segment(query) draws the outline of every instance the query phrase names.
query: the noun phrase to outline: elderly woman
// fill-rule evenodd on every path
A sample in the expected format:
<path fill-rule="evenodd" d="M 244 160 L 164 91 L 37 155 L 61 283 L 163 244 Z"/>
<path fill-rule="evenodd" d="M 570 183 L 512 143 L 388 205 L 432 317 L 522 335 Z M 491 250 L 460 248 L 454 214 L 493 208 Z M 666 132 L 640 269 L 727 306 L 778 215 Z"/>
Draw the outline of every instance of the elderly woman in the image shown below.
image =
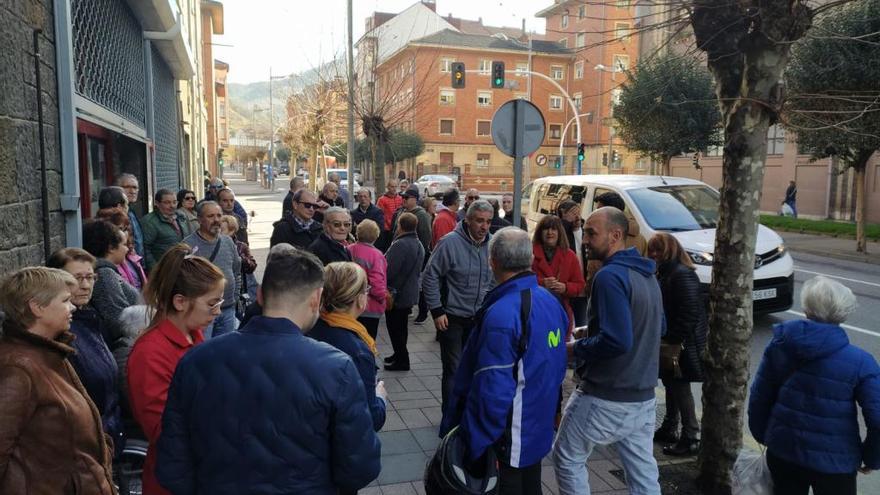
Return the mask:
<path fill-rule="evenodd" d="M 251 253 L 248 244 L 237 239 L 236 234 L 239 229 L 238 218 L 234 215 L 223 215 L 221 218 L 221 233 L 232 238 L 236 246 L 237 251 L 241 260 L 241 278 L 243 282 L 241 289 L 242 294 L 248 294 L 250 301 L 256 301 L 256 292 L 257 282 L 254 273 L 257 267 L 257 261 Z M 243 315 L 236 314 L 240 321 Z"/>
<path fill-rule="evenodd" d="M 357 242 L 350 245 L 347 248 L 354 261 L 366 271 L 370 288 L 367 307 L 362 315 L 357 318 L 366 328 L 371 337 L 375 339 L 378 333 L 379 322 L 386 306 L 387 262 L 382 252 L 375 248 L 374 244 L 378 238 L 380 233 L 378 224 L 372 220 L 366 219 L 357 225 Z"/>
<path fill-rule="evenodd" d="M 199 229 L 199 225 L 197 215 L 195 208 L 196 202 L 196 196 L 193 191 L 186 189 L 181 189 L 177 194 L 177 203 L 179 206 L 177 210 L 185 219 L 190 228 L 191 232 L 195 232 Z"/>
<path fill-rule="evenodd" d="M 7 276 L 0 284 L 0 307 L 6 315 L 0 340 L 0 494 L 16 494 L 115 495 L 111 473 L 111 452 L 102 429 L 101 416 L 67 358 L 76 353 L 71 344 L 74 337 L 69 331 L 73 312 L 72 292 L 79 292 L 77 280 L 68 272 L 54 268 L 28 267 Z"/>
<path fill-rule="evenodd" d="M 119 317 L 124 308 L 140 303 L 140 294 L 120 276 L 117 267 L 125 261 L 128 250 L 126 236 L 122 230 L 107 221 L 97 220 L 83 224 L 83 248 L 97 259 L 95 271 L 98 276 L 94 286 L 91 304 L 105 320 L 107 327 L 104 332 L 104 338 L 112 351 L 121 335 L 119 324 Z"/>
<path fill-rule="evenodd" d="M 320 317 L 308 335 L 313 338 L 331 345 L 349 355 L 357 368 L 362 379 L 373 422 L 374 430 L 379 431 L 385 423 L 387 395 L 385 391 L 383 382 L 377 382 L 377 367 L 374 359 L 377 354 L 375 341 L 357 319 L 367 307 L 370 290 L 367 274 L 360 266 L 352 262 L 334 262 L 325 266 L 325 278 Z"/>
<path fill-rule="evenodd" d="M 149 327 L 136 341 L 128 358 L 127 377 L 132 414 L 150 443 L 142 474 L 143 495 L 164 495 L 168 493 L 159 484 L 155 474 L 156 457 L 155 445 L 161 433 L 161 419 L 172 377 L 177 364 L 187 351 L 204 341 L 202 330 L 220 314 L 226 280 L 223 272 L 205 258 L 193 255 L 188 245 L 178 244 L 165 253 L 154 269 L 145 294 L 148 305 L 156 311 Z"/>
<path fill-rule="evenodd" d="M 135 252 L 133 232 L 129 217 L 124 213 L 107 209 L 101 209 L 96 215 L 96 220 L 102 220 L 107 221 L 120 228 L 126 234 L 126 244 L 128 251 L 123 262 L 117 265 L 117 270 L 122 278 L 130 285 L 140 292 L 147 281 L 147 277 L 142 265 L 142 257 Z"/>
<path fill-rule="evenodd" d="M 114 458 L 118 458 L 122 453 L 125 441 L 120 404 L 120 389 L 118 368 L 115 360 L 102 336 L 103 319 L 90 303 L 97 276 L 94 269 L 96 259 L 86 251 L 78 248 L 63 248 L 52 254 L 47 261 L 47 266 L 64 270 L 72 275 L 77 280 L 77 286 L 72 292 L 72 302 L 76 308 L 71 324 L 70 331 L 76 337 L 72 345 L 76 352 L 69 359 L 86 390 L 100 413 L 104 432 L 108 434 L 114 443 Z M 119 470 L 115 470 L 117 476 Z"/>
<path fill-rule="evenodd" d="M 536 226 L 533 239 L 533 253 L 534 257 L 532 269 L 537 276 L 539 285 L 544 287 L 559 298 L 568 315 L 570 324 L 568 331 L 573 330 L 574 320 L 572 310 L 569 300 L 581 294 L 585 285 L 582 271 L 575 252 L 569 246 L 562 221 L 557 217 L 550 215 L 545 215 Z"/>
<path fill-rule="evenodd" d="M 691 383 L 703 381 L 703 371 L 700 356 L 706 347 L 707 331 L 706 306 L 702 296 L 700 281 L 696 274 L 693 262 L 675 237 L 667 233 L 661 233 L 653 236 L 648 244 L 648 256 L 657 263 L 657 276 L 661 291 L 667 331 L 662 340 L 664 344 L 677 353 L 680 369 L 665 369 L 661 361 L 660 375 L 666 391 L 666 412 L 662 425 L 654 434 L 654 441 L 671 444 L 663 448 L 664 454 L 674 456 L 697 455 L 699 448 L 699 436 L 700 426 L 697 418 Z M 679 421 L 682 425 L 680 438 L 678 434 Z"/>
<path fill-rule="evenodd" d="M 307 249 L 317 256 L 325 266 L 333 262 L 352 261 L 352 257 L 346 248 L 352 225 L 351 217 L 349 211 L 342 207 L 332 206 L 324 212 L 322 221 L 323 232 Z"/>
<path fill-rule="evenodd" d="M 776 493 L 806 495 L 811 487 L 816 495 L 828 494 L 843 495 L 855 494 L 857 471 L 865 473 L 880 468 L 880 368 L 871 354 L 851 344 L 841 325 L 856 308 L 856 300 L 851 290 L 837 282 L 820 276 L 807 281 L 801 291 L 801 304 L 807 319 L 789 321 L 775 325 L 773 338 L 768 345 L 752 385 L 748 408 L 748 420 L 751 433 L 758 442 L 767 446 L 767 460 Z M 861 409 L 867 431 L 864 441 L 860 436 L 857 404 Z"/>

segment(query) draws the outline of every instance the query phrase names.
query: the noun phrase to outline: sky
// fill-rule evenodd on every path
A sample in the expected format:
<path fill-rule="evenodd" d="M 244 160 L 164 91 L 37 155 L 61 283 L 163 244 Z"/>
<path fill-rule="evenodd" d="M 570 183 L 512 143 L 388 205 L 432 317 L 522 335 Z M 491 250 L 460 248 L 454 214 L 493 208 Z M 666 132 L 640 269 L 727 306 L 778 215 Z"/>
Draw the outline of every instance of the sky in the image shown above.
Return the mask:
<path fill-rule="evenodd" d="M 346 0 L 223 0 L 225 35 L 214 36 L 214 57 L 230 64 L 228 81 L 232 83 L 248 83 L 268 79 L 271 65 L 273 75 L 285 75 L 310 69 L 344 54 L 346 39 Z M 526 18 L 528 30 L 544 33 L 544 20 L 533 18 L 536 12 L 552 4 L 554 0 L 437 0 L 437 13 L 443 16 L 451 14 L 456 17 L 475 20 L 481 17 L 485 25 L 521 27 L 522 19 Z M 364 32 L 364 20 L 375 11 L 399 13 L 418 0 L 352 0 L 354 12 L 353 29 L 356 42 Z"/>

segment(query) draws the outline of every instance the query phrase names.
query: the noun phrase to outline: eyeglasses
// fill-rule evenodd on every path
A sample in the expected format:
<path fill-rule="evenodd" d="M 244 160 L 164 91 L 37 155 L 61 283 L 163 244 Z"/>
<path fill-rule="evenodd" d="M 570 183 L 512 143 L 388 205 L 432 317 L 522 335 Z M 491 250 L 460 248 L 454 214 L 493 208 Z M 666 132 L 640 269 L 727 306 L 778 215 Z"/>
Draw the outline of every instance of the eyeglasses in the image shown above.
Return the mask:
<path fill-rule="evenodd" d="M 194 200 L 197 199 L 193 196 L 186 196 L 185 195 L 184 200 Z"/>
<path fill-rule="evenodd" d="M 96 274 L 90 274 L 88 275 L 74 275 L 74 277 L 78 283 L 82 283 L 87 281 L 90 283 L 94 283 L 98 280 L 98 275 Z"/>
<path fill-rule="evenodd" d="M 225 300 L 221 298 L 215 304 L 211 305 L 208 306 L 210 311 L 220 308 L 225 301 Z"/>
<path fill-rule="evenodd" d="M 363 293 L 367 294 L 371 291 L 372 287 L 371 285 L 366 285 L 364 290 Z"/>
<path fill-rule="evenodd" d="M 305 202 L 299 202 L 299 204 L 308 209 L 313 209 L 311 210 L 319 209 L 320 206 L 318 204 Z"/>
<path fill-rule="evenodd" d="M 350 229 L 353 223 L 349 222 L 334 221 L 329 224 L 334 228 L 339 228 L 344 227 Z"/>

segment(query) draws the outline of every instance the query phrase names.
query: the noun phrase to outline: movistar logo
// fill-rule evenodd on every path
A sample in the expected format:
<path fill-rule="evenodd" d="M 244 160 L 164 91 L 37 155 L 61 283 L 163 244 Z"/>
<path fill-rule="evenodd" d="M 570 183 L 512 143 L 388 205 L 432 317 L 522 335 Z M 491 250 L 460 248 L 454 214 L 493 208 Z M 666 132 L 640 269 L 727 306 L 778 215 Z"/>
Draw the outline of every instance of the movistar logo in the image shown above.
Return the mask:
<path fill-rule="evenodd" d="M 550 331 L 547 338 L 548 342 L 548 346 L 551 348 L 555 348 L 559 346 L 561 333 L 559 328 L 554 331 Z"/>

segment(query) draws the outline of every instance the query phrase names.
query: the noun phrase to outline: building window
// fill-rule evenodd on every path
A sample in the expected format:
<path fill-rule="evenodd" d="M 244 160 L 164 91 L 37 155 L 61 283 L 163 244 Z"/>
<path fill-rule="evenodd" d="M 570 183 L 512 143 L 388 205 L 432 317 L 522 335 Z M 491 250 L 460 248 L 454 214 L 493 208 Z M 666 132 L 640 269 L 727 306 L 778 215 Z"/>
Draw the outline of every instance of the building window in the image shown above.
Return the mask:
<path fill-rule="evenodd" d="M 574 64 L 574 79 L 583 79 L 584 73 L 584 63 L 585 62 L 581 61 Z"/>
<path fill-rule="evenodd" d="M 566 28 L 568 27 L 569 21 L 569 15 L 564 13 L 561 17 L 561 28 L 565 29 Z"/>
<path fill-rule="evenodd" d="M 455 105 L 455 91 L 450 89 L 441 89 L 440 92 L 439 101 L 440 105 Z"/>
<path fill-rule="evenodd" d="M 561 124 L 549 124 L 549 139 L 556 140 L 560 140 L 562 136 L 562 128 Z"/>
<path fill-rule="evenodd" d="M 477 120 L 477 136 L 491 136 L 491 121 L 485 120 Z"/>
<path fill-rule="evenodd" d="M 556 80 L 560 80 L 564 79 L 564 70 L 562 66 L 551 66 L 550 69 L 550 74 L 552 78 Z"/>
<path fill-rule="evenodd" d="M 439 160 L 441 165 L 445 165 L 450 166 L 454 164 L 454 153 L 448 152 L 439 152 Z"/>
<path fill-rule="evenodd" d="M 583 48 L 585 45 L 585 33 L 581 32 L 582 33 L 577 33 L 576 38 L 576 42 L 575 44 L 577 48 Z"/>
<path fill-rule="evenodd" d="M 629 42 L 630 23 L 615 23 L 615 38 L 622 42 Z"/>
<path fill-rule="evenodd" d="M 586 5 L 580 5 L 578 11 L 578 17 L 580 21 L 586 17 Z"/>
<path fill-rule="evenodd" d="M 578 141 L 577 126 L 575 125 L 570 125 L 571 132 L 570 133 L 570 137 L 571 141 L 576 142 Z"/>
<path fill-rule="evenodd" d="M 785 131 L 778 123 L 768 128 L 767 155 L 780 155 L 784 154 L 785 142 Z"/>
<path fill-rule="evenodd" d="M 628 8 L 630 5 L 630 1 L 628 0 L 616 0 L 616 6 L 619 8 Z"/>
<path fill-rule="evenodd" d="M 621 100 L 622 93 L 622 89 L 620 88 L 616 88 L 611 91 L 611 96 L 612 104 L 615 105 L 619 105 Z"/>
<path fill-rule="evenodd" d="M 580 110 L 582 109 L 582 101 L 583 103 L 582 93 L 574 93 L 573 98 L 574 104 L 577 109 Z"/>
<path fill-rule="evenodd" d="M 629 56 L 623 55 L 614 55 L 613 60 L 613 71 L 624 71 L 628 70 L 629 66 Z"/>
<path fill-rule="evenodd" d="M 488 168 L 491 154 L 478 153 L 477 155 L 476 164 L 477 168 Z"/>
<path fill-rule="evenodd" d="M 477 102 L 478 106 L 483 107 L 487 107 L 492 106 L 492 91 L 479 91 L 477 95 Z"/>
<path fill-rule="evenodd" d="M 587 119 L 587 123 L 589 124 L 593 124 L 594 122 L 594 116 L 593 112 L 588 112 L 586 117 Z"/>
<path fill-rule="evenodd" d="M 226 108 L 225 103 L 221 102 L 219 102 L 218 107 L 218 115 L 221 119 L 226 117 Z"/>
<path fill-rule="evenodd" d="M 559 40 L 559 43 L 563 48 L 567 48 L 567 38 L 563 38 Z"/>
<path fill-rule="evenodd" d="M 551 95 L 549 101 L 549 106 L 550 110 L 562 110 L 562 97 L 558 95 Z"/>
<path fill-rule="evenodd" d="M 441 58 L 440 63 L 440 72 L 443 73 L 449 73 L 451 70 L 451 65 L 454 61 L 453 59 L 449 58 Z"/>
<path fill-rule="evenodd" d="M 526 61 L 526 63 L 517 63 L 516 65 L 515 72 L 516 76 L 523 77 L 527 76 L 529 72 L 529 65 Z"/>
<path fill-rule="evenodd" d="M 482 75 L 489 75 L 491 72 L 491 60 L 481 59 L 483 60 L 480 60 L 479 70 L 479 74 Z"/>
<path fill-rule="evenodd" d="M 439 122 L 439 134 L 444 135 L 454 135 L 454 120 L 450 119 L 441 119 Z"/>

